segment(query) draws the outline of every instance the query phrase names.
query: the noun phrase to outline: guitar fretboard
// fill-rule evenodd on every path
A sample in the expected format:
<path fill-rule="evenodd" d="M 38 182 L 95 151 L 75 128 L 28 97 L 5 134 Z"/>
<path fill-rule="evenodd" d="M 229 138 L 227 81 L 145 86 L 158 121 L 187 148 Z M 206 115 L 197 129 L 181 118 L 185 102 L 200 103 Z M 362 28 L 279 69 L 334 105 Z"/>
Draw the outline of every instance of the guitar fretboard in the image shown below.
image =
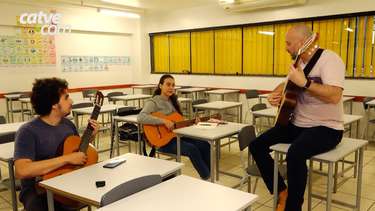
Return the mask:
<path fill-rule="evenodd" d="M 93 128 L 88 124 L 81 138 L 81 143 L 79 149 L 79 151 L 84 152 L 86 152 L 90 142 L 90 139 L 93 133 Z M 100 113 L 101 106 L 96 104 L 95 105 L 92 114 L 91 113 L 90 119 L 98 120 L 97 119 Z"/>

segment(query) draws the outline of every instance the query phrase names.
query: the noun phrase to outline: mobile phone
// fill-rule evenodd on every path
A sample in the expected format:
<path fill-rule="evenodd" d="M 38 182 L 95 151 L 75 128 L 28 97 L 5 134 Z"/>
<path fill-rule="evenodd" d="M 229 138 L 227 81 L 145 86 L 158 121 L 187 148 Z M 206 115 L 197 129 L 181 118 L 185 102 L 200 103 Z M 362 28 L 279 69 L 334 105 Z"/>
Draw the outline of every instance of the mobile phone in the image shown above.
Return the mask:
<path fill-rule="evenodd" d="M 113 160 L 109 162 L 104 165 L 103 164 L 103 168 L 114 168 L 120 165 L 121 165 L 121 164 L 126 162 L 126 159 L 117 159 Z"/>

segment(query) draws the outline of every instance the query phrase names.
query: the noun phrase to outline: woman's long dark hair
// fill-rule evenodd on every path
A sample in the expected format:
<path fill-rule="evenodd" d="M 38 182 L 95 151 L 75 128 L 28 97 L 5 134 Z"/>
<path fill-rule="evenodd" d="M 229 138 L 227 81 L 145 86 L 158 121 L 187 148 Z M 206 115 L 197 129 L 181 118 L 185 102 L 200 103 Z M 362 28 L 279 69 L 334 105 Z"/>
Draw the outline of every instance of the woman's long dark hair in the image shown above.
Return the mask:
<path fill-rule="evenodd" d="M 156 89 L 154 92 L 153 96 L 160 95 L 161 95 L 161 92 L 160 85 L 163 85 L 165 80 L 168 78 L 170 78 L 174 80 L 173 76 L 168 74 L 164 74 L 160 79 Z M 178 113 L 182 115 L 181 109 L 179 104 L 178 101 L 178 96 L 175 94 L 174 94 L 169 97 L 172 103 L 172 104 Z"/>

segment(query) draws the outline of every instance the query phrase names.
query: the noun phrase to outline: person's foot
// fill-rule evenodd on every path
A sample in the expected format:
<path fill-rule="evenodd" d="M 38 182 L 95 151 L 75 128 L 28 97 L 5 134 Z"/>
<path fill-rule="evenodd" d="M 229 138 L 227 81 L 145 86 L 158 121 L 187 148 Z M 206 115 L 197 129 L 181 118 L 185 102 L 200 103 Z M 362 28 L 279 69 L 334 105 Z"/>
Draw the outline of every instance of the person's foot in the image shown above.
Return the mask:
<path fill-rule="evenodd" d="M 276 211 L 283 211 L 285 210 L 286 202 L 288 194 L 288 192 L 286 188 L 284 191 L 283 189 L 283 191 L 279 193 L 278 199 L 278 203 Z"/>

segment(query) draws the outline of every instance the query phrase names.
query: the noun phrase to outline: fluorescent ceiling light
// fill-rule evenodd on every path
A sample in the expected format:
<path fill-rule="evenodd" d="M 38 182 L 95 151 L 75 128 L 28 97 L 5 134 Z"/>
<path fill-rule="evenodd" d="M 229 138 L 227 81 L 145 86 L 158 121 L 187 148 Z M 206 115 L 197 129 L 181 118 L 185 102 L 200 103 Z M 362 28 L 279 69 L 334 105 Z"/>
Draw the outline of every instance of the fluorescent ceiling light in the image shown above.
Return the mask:
<path fill-rule="evenodd" d="M 219 0 L 219 2 L 228 4 L 232 4 L 235 3 L 235 0 Z"/>
<path fill-rule="evenodd" d="M 98 12 L 99 12 L 106 15 L 122 17 L 135 18 L 140 18 L 140 15 L 135 13 L 123 11 L 113 10 L 108 9 L 98 8 Z"/>
<path fill-rule="evenodd" d="M 348 31 L 350 32 L 353 32 L 354 30 L 348 27 L 344 29 Z"/>
<path fill-rule="evenodd" d="M 274 35 L 274 32 L 266 31 L 258 31 L 259 34 L 267 35 L 272 36 Z"/>
<path fill-rule="evenodd" d="M 102 0 L 100 1 L 112 4 L 122 5 L 134 7 L 139 7 L 141 6 L 139 2 L 140 1 L 130 0 Z"/>

